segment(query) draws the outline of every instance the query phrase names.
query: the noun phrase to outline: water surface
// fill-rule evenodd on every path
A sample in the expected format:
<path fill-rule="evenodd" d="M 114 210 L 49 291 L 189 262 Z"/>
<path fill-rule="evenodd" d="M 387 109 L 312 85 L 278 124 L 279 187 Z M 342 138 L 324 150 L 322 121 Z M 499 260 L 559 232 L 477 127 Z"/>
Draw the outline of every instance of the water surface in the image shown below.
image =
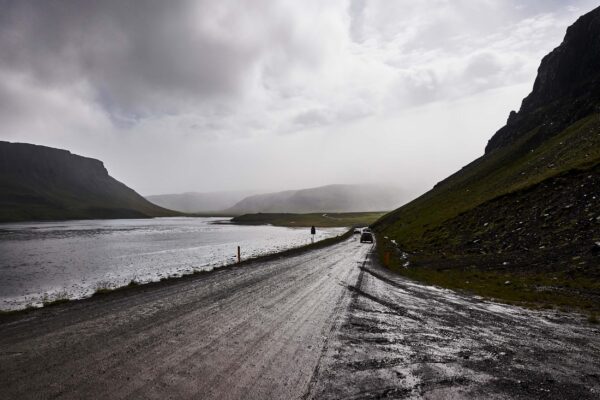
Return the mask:
<path fill-rule="evenodd" d="M 224 218 L 155 218 L 157 219 L 71 221 L 10 224 L 0 224 L 0 309 L 7 310 L 41 305 L 45 301 L 50 301 L 60 298 L 79 298 L 89 296 L 99 288 L 112 288 L 125 285 L 132 281 L 143 283 L 204 270 L 208 270 L 236 262 L 237 245 L 241 247 L 242 258 L 258 256 L 308 244 L 311 240 L 309 228 L 288 228 L 268 226 L 242 226 L 230 224 L 214 224 Z M 317 229 L 315 240 L 321 240 L 343 233 L 345 228 Z"/>

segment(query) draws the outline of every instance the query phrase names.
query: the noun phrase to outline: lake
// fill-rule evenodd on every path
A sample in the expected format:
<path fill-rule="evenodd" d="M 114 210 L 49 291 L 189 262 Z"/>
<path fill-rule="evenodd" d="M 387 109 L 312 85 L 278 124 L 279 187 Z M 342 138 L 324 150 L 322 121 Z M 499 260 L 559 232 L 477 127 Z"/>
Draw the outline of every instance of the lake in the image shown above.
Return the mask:
<path fill-rule="evenodd" d="M 241 247 L 242 259 L 263 255 L 305 245 L 311 242 L 310 228 L 290 228 L 267 226 L 242 226 L 227 223 L 229 219 L 219 218 L 154 218 L 156 219 L 97 220 L 0 224 L 0 310 L 14 310 L 30 306 L 39 307 L 45 302 L 66 298 L 72 299 L 88 297 L 98 289 L 111 288 L 127 285 L 132 281 L 144 283 L 201 271 L 206 271 L 236 262 L 237 246 Z M 316 241 L 342 234 L 347 228 L 317 228 Z"/>

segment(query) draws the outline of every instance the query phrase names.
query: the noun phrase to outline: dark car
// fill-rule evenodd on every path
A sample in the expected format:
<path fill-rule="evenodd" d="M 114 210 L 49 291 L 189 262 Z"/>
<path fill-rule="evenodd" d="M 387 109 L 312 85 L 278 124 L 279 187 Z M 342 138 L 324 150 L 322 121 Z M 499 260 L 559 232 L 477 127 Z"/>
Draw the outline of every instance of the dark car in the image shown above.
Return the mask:
<path fill-rule="evenodd" d="M 360 241 L 362 243 L 364 242 L 368 242 L 373 243 L 373 236 L 371 232 L 362 231 L 364 232 L 361 234 Z"/>
<path fill-rule="evenodd" d="M 362 232 L 363 231 L 359 228 L 355 228 L 353 232 L 355 234 L 361 234 Z"/>

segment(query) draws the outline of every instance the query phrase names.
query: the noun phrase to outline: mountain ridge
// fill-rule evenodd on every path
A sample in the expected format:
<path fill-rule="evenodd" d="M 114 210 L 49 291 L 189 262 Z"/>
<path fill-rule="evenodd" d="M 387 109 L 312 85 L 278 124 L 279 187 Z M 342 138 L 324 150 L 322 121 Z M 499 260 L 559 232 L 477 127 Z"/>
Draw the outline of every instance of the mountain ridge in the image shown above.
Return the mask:
<path fill-rule="evenodd" d="M 207 213 L 218 214 L 231 207 L 244 198 L 254 194 L 254 192 L 248 191 L 220 191 L 216 192 L 191 192 L 153 195 L 145 196 L 147 200 L 162 207 L 186 213 Z"/>
<path fill-rule="evenodd" d="M 143 218 L 161 216 L 174 216 L 180 214 L 160 207 L 149 202 L 133 190 L 110 176 L 103 163 L 99 160 L 74 154 L 66 150 L 32 144 L 0 141 L 0 221 L 60 220 L 66 219 L 125 218 Z"/>
<path fill-rule="evenodd" d="M 567 29 L 563 42 L 542 59 L 531 93 L 523 99 L 519 112 L 512 111 L 509 116 L 506 125 L 496 132 L 489 141 L 485 150 L 486 154 L 512 143 L 523 133 L 537 128 L 538 132 L 531 140 L 532 144 L 542 142 L 592 112 L 597 112 L 600 99 L 600 43 L 597 39 L 600 35 L 600 7 L 578 18 L 576 22 Z"/>
<path fill-rule="evenodd" d="M 333 184 L 318 187 L 259 194 L 247 197 L 225 211 L 234 214 L 265 213 L 310 213 L 327 212 L 338 213 L 355 212 L 384 211 L 392 209 L 405 201 L 405 196 L 400 189 L 394 187 L 390 188 L 371 184 Z"/>

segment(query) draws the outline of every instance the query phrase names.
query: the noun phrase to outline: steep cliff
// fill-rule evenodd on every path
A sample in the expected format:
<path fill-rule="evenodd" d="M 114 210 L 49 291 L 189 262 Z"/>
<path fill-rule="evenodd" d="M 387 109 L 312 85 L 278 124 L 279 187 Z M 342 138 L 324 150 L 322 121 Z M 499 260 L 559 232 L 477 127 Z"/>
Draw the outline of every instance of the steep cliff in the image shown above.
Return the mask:
<path fill-rule="evenodd" d="M 580 119 L 599 110 L 600 93 L 600 7 L 591 12 L 579 18 L 567 31 L 563 43 L 542 59 L 532 91 L 523 101 L 519 112 L 511 112 L 506 125 L 502 128 L 490 139 L 486 148 L 486 154 L 511 144 L 533 130 L 537 130 L 529 140 L 528 147 L 535 147 Z"/>
<path fill-rule="evenodd" d="M 102 218 L 135 218 L 176 215 L 176 213 L 152 204 L 127 186 L 111 177 L 101 161 L 72 154 L 68 151 L 42 146 L 20 143 L 0 142 L 0 221 L 45 220 Z"/>

